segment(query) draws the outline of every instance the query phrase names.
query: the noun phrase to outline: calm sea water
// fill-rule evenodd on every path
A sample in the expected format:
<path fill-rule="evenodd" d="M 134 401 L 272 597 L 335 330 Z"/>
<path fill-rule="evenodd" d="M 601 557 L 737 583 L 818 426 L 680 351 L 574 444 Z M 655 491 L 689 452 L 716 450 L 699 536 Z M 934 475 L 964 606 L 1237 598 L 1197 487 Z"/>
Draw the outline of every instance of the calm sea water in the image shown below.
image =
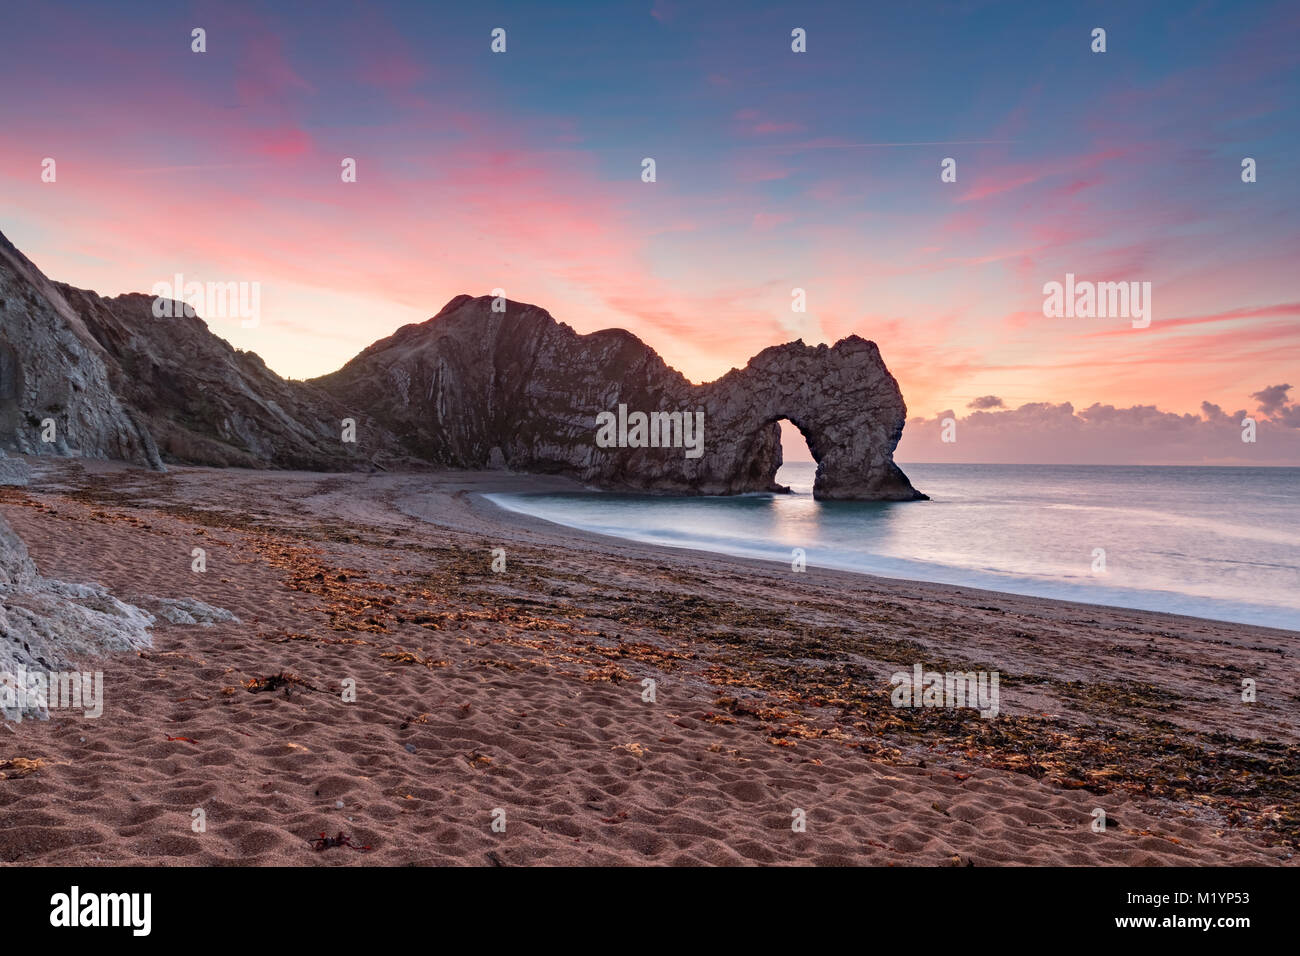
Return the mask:
<path fill-rule="evenodd" d="M 782 467 L 777 480 L 795 490 L 794 495 L 670 498 L 593 492 L 556 495 L 490 495 L 498 505 L 564 525 L 638 541 L 790 562 L 793 548 L 804 548 L 809 565 L 1107 605 L 1137 608 L 1300 630 L 1300 468 L 1269 468 L 1029 466 L 932 464 L 903 466 L 915 486 L 933 497 L 928 503 L 817 502 L 810 496 L 815 465 L 797 462 Z M 1104 549 L 1105 571 L 1094 571 L 1095 549 Z"/>

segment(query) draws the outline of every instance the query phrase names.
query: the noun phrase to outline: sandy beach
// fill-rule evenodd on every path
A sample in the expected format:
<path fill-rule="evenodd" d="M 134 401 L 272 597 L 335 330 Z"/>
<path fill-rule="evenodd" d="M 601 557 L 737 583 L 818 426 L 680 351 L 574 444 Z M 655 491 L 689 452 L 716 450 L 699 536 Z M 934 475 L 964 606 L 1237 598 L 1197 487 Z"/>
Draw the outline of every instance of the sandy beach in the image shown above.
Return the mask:
<path fill-rule="evenodd" d="M 7 864 L 343 865 L 720 864 L 989 866 L 1006 865 L 1292 864 L 1300 832 L 1297 790 L 1300 633 L 783 566 L 586 535 L 497 509 L 483 492 L 575 488 L 565 481 L 499 473 L 331 474 L 176 468 L 163 475 L 103 462 L 33 459 L 30 487 L 0 489 L 0 507 L 46 577 L 103 583 L 117 598 L 194 598 L 235 613 L 241 623 L 154 626 L 152 649 L 78 663 L 104 673 L 104 715 L 6 722 L 0 730 L 0 860 Z M 914 668 L 1000 673 L 1000 715 L 989 720 L 968 709 L 897 709 L 890 702 L 890 675 Z M 1258 701 L 1241 702 L 1242 679 L 1257 681 Z M 206 572 L 191 570 L 193 548 L 205 550 Z M 504 549 L 505 569 L 493 571 L 493 549 Z"/>

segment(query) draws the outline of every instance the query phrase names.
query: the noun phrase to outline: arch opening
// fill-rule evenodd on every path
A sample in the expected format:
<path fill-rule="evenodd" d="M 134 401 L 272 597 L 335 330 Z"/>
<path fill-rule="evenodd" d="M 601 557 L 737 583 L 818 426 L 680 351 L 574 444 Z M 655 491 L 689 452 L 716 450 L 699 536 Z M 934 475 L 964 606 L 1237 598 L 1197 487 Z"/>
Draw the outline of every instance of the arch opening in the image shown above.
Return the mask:
<path fill-rule="evenodd" d="M 818 460 L 802 427 L 787 417 L 781 417 L 775 420 L 780 429 L 780 465 L 773 476 L 773 483 L 785 491 L 811 495 L 818 467 Z"/>

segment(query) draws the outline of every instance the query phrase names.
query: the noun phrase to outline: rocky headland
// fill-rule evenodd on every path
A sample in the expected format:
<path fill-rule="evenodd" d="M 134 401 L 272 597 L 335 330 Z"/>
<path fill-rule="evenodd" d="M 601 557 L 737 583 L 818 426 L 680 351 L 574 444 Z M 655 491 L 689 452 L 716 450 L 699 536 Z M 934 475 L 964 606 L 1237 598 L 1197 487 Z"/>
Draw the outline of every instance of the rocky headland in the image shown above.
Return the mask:
<path fill-rule="evenodd" d="M 457 296 L 427 322 L 405 326 L 367 348 L 334 373 L 307 382 L 282 379 L 253 352 L 237 350 L 179 307 L 166 319 L 154 316 L 152 295 L 130 294 L 109 298 L 50 280 L 0 234 L 0 447 L 24 454 L 116 459 L 162 470 L 166 463 L 323 471 L 418 470 L 431 468 L 496 469 L 567 476 L 596 487 L 671 494 L 730 494 L 783 490 L 774 477 L 782 462 L 779 421 L 786 418 L 801 430 L 818 465 L 814 494 L 821 499 L 908 500 L 922 498 L 892 459 L 907 416 L 903 396 L 874 343 L 852 335 L 829 347 L 794 342 L 772 347 L 711 383 L 694 385 L 630 332 L 614 329 L 581 335 L 537 306 L 487 297 Z M 620 413 L 633 421 L 616 442 L 597 442 L 600 417 Z M 699 424 L 695 454 L 683 453 L 681 420 Z"/>

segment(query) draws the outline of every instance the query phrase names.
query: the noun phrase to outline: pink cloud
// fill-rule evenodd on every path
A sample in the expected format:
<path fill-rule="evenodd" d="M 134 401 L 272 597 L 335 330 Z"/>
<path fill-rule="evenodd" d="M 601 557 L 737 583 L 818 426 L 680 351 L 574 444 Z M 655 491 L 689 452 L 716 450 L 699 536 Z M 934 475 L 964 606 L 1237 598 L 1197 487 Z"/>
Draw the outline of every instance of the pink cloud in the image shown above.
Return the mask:
<path fill-rule="evenodd" d="M 287 159 L 304 155 L 312 151 L 313 143 L 312 139 L 304 130 L 296 128 L 284 128 L 276 130 L 270 130 L 251 133 L 247 137 L 250 147 L 255 152 L 276 159 Z"/>
<path fill-rule="evenodd" d="M 1186 327 L 1225 322 L 1237 322 L 1263 318 L 1292 317 L 1300 318 L 1300 302 L 1292 302 L 1258 307 L 1249 307 L 1228 310 L 1210 315 L 1191 317 L 1164 319 L 1152 323 L 1149 330 L 1155 334 L 1159 334 Z M 1120 328 L 1112 328 L 1086 333 L 1090 337 L 1112 337 L 1126 334 L 1127 330 Z M 1288 327 L 1283 326 L 1278 330 L 1288 337 L 1287 331 Z"/>
<path fill-rule="evenodd" d="M 980 175 L 973 186 L 958 198 L 963 202 L 976 201 L 1007 192 L 1063 175 L 1074 175 L 1097 168 L 1101 164 L 1115 160 L 1125 155 L 1125 150 L 1110 147 L 1078 158 L 1048 159 L 1004 167 L 1000 170 Z M 1058 191 L 1058 197 L 1073 196 L 1092 183 L 1086 179 L 1074 179 Z"/>
<path fill-rule="evenodd" d="M 958 462 L 1005 463 L 1160 465 L 1167 464 L 1300 465 L 1300 416 L 1289 415 L 1296 406 L 1279 406 L 1276 417 L 1258 419 L 1255 443 L 1242 442 L 1242 412 L 1228 417 L 1219 406 L 1204 401 L 1200 415 L 1170 413 L 1148 404 L 1122 408 L 1098 403 L 1080 411 L 1068 403 L 1028 403 L 1013 409 L 993 411 L 977 410 L 963 417 L 950 410 L 908 420 L 896 457 L 902 462 Z M 945 419 L 955 420 L 955 442 L 942 441 Z"/>

